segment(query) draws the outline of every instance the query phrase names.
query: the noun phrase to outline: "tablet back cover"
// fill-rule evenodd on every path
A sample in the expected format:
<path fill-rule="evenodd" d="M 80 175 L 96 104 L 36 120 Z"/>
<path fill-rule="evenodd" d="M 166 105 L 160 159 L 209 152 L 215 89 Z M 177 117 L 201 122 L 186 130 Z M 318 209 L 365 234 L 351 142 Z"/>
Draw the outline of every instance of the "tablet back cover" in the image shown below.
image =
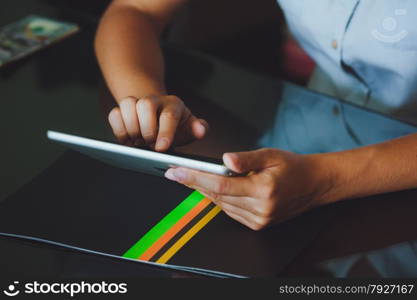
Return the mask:
<path fill-rule="evenodd" d="M 21 235 L 43 239 L 85 249 L 119 256 L 121 257 L 161 220 L 194 191 L 163 178 L 111 167 L 76 152 L 69 151 L 56 162 L 19 191 L 0 204 L 0 233 Z M 221 212 L 199 231 L 165 263 L 170 266 L 205 269 L 209 275 L 214 271 L 224 275 L 252 277 L 278 275 L 293 258 L 309 244 L 334 215 L 334 210 L 326 208 L 314 210 L 294 219 L 259 232 L 253 231 L 236 222 Z M 172 242 L 163 247 L 172 247 Z M 160 254 L 168 249 L 160 249 Z"/>

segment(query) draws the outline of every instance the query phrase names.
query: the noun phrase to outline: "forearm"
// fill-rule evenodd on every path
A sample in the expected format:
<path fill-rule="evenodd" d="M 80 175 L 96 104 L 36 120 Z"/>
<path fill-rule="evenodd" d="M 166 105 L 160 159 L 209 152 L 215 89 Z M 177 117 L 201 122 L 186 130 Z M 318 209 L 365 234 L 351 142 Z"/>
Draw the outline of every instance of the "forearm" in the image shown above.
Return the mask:
<path fill-rule="evenodd" d="M 97 57 L 107 83 L 117 102 L 128 96 L 140 97 L 146 95 L 165 94 L 164 79 L 164 71 L 163 60 L 159 43 L 159 33 L 162 29 L 153 23 L 151 19 L 139 10 L 135 8 L 116 4 L 111 6 L 102 18 L 97 34 L 95 44 Z"/>
<path fill-rule="evenodd" d="M 408 189 L 417 188 L 417 133 L 404 137 L 378 144 L 341 152 L 322 154 L 315 155 L 323 167 L 324 176 L 328 178 L 331 183 L 320 201 L 323 203 L 328 203 L 349 198 L 355 198 L 384 193 Z"/>

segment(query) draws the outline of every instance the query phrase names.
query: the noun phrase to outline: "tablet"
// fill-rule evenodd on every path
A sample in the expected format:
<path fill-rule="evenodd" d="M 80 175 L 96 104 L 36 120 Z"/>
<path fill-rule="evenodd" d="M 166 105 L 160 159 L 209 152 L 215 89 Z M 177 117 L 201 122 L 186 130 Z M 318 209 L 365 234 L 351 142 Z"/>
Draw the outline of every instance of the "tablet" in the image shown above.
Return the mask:
<path fill-rule="evenodd" d="M 122 168 L 158 176 L 164 176 L 165 171 L 172 167 L 184 167 L 224 176 L 233 176 L 237 174 L 225 167 L 220 160 L 187 155 L 181 154 L 161 153 L 149 150 L 140 149 L 121 145 L 58 132 L 54 131 L 47 131 L 47 137 L 52 140 L 62 144 L 72 149 L 116 167 Z"/>

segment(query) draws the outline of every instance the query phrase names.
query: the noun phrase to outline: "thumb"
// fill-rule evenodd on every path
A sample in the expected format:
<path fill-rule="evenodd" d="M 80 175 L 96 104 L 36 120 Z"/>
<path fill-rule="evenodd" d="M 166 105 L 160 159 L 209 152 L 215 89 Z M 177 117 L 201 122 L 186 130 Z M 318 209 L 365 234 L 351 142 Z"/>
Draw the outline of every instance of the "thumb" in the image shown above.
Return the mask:
<path fill-rule="evenodd" d="M 226 167 L 235 172 L 240 173 L 244 173 L 264 169 L 272 166 L 277 164 L 277 160 L 279 157 L 280 150 L 274 149 L 265 148 L 257 150 L 245 152 L 225 153 L 223 156 L 223 160 Z"/>

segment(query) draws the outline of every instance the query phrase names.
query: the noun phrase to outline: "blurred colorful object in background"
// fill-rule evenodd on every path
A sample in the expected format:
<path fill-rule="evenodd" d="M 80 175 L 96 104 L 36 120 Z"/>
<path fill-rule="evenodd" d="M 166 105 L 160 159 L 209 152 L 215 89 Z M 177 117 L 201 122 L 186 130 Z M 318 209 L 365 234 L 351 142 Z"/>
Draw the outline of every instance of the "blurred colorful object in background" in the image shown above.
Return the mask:
<path fill-rule="evenodd" d="M 53 20 L 38 16 L 32 15 L 0 28 L 0 66 L 1 66 L 24 57 L 49 45 L 78 32 L 79 28 L 77 25 L 69 23 Z"/>

